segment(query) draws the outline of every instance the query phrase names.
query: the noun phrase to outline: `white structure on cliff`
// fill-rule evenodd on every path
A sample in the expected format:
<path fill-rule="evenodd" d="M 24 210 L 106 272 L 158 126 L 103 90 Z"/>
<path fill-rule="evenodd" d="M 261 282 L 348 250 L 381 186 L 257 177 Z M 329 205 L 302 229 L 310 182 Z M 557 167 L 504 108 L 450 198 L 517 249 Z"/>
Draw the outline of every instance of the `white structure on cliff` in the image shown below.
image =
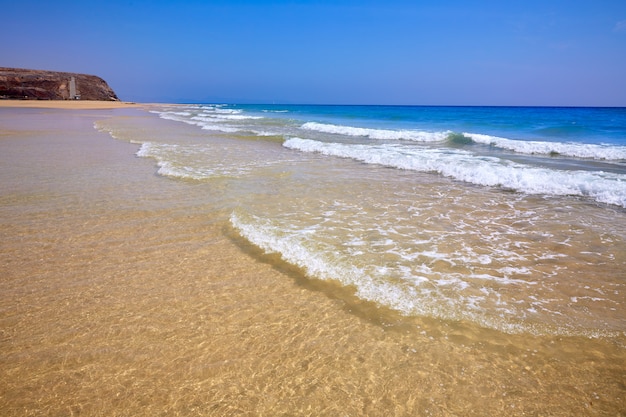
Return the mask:
<path fill-rule="evenodd" d="M 73 75 L 70 79 L 69 89 L 70 91 L 69 92 L 70 100 L 80 100 L 80 96 L 77 92 L 76 85 L 76 81 L 74 76 Z"/>

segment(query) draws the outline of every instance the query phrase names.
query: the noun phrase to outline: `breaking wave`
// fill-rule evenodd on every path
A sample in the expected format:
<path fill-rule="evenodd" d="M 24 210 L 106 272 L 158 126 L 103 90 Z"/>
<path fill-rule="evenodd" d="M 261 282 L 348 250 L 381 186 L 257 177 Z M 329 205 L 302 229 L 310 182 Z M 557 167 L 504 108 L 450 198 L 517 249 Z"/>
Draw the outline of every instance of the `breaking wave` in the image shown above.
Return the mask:
<path fill-rule="evenodd" d="M 529 154 L 559 155 L 571 157 L 597 159 L 610 161 L 613 160 L 626 160 L 626 147 L 622 146 L 595 144 L 554 142 L 538 141 L 527 141 L 515 140 L 482 134 L 468 133 L 463 133 L 463 136 L 470 138 L 473 142 L 483 144 L 494 146 L 520 153 Z"/>
<path fill-rule="evenodd" d="M 483 186 L 495 186 L 530 194 L 565 195 L 589 197 L 598 202 L 626 207 L 626 176 L 612 173 L 581 171 L 565 171 L 529 166 L 493 157 L 479 156 L 463 150 L 453 149 L 432 149 L 414 148 L 393 144 L 370 145 L 329 143 L 299 138 L 291 138 L 284 142 L 283 146 L 305 152 L 314 152 L 327 155 L 354 159 L 365 163 L 424 172 L 435 172 L 453 179 Z"/>

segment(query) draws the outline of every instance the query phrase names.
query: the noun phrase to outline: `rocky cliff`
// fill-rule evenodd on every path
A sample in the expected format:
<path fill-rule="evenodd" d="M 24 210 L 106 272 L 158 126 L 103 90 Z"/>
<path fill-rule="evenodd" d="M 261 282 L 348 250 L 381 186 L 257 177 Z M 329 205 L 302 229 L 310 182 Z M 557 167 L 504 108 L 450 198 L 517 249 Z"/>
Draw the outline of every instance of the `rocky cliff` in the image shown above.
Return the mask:
<path fill-rule="evenodd" d="M 92 75 L 73 73 L 36 70 L 8 68 L 0 67 L 0 99 L 24 99 L 47 100 L 67 100 L 71 99 L 113 101 L 119 100 L 115 93 L 102 78 Z"/>

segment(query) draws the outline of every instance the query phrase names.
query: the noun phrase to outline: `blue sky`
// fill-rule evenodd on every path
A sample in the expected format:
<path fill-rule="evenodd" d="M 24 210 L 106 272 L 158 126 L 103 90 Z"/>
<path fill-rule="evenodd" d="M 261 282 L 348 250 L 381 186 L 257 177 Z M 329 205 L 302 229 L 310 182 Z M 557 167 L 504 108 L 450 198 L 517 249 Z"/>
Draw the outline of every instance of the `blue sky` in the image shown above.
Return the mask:
<path fill-rule="evenodd" d="M 95 74 L 105 79 L 123 100 L 150 102 L 259 102 L 345 104 L 495 105 L 626 106 L 626 0 L 426 1 L 181 1 L 112 0 L 104 1 L 0 1 L 0 66 L 54 70 Z"/>

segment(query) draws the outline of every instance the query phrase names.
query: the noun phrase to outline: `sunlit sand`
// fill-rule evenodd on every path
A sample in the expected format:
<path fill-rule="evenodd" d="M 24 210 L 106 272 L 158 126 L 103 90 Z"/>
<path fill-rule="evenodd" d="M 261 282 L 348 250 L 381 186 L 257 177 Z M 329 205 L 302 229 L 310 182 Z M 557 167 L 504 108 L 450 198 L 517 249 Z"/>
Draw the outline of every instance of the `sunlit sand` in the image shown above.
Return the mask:
<path fill-rule="evenodd" d="M 246 415 L 250 416 L 303 415 L 355 416 L 462 415 L 619 415 L 626 407 L 624 384 L 626 356 L 624 348 L 611 341 L 580 337 L 510 335 L 466 323 L 403 317 L 350 296 L 350 289 L 312 280 L 243 240 L 229 223 L 228 178 L 222 183 L 198 183 L 158 177 L 154 160 L 135 157 L 139 145 L 115 139 L 94 129 L 94 122 L 120 117 L 111 127 L 147 138 L 172 135 L 194 139 L 198 128 L 162 120 L 131 103 L 57 102 L 0 102 L 0 129 L 5 132 L 0 139 L 0 414 L 6 416 L 53 415 Z M 65 111 L 24 111 L 19 106 L 61 108 Z"/>

